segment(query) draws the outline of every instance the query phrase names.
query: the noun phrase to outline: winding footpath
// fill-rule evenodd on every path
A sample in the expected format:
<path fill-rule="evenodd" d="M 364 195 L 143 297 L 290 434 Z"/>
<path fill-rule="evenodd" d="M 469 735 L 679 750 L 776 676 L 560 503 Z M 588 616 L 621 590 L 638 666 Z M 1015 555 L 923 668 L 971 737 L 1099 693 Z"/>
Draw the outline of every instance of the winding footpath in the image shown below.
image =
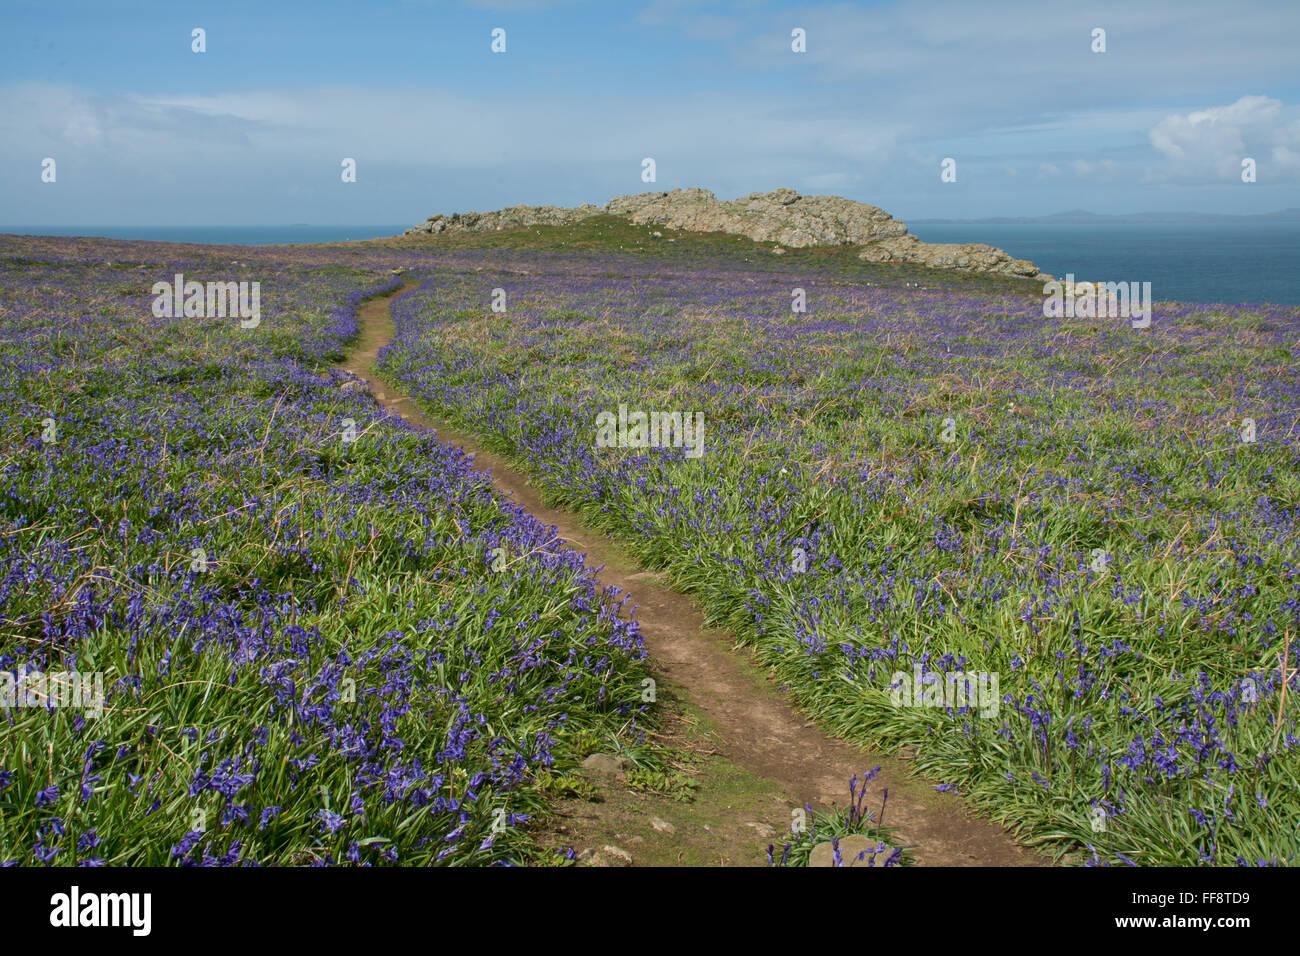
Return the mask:
<path fill-rule="evenodd" d="M 641 571 L 618 542 L 581 524 L 573 515 L 547 507 L 529 479 L 469 436 L 420 411 L 400 387 L 380 380 L 375 366 L 378 353 L 394 336 L 390 301 L 419 287 L 419 281 L 408 281 L 396 292 L 367 301 L 359 310 L 359 335 L 350 354 L 339 367 L 365 380 L 376 401 L 418 427 L 434 430 L 441 441 L 460 447 L 488 472 L 498 490 L 548 525 L 570 546 L 585 554 L 588 566 L 599 567 L 600 586 L 616 586 L 631 594 L 656 679 L 667 691 L 673 722 L 702 757 L 698 797 L 705 805 L 679 805 L 678 824 L 648 817 L 646 806 L 628 806 L 612 793 L 607 803 L 574 802 L 555 843 L 626 839 L 633 830 L 631 851 L 639 863 L 758 863 L 768 843 L 781 847 L 781 823 L 789 824 L 791 807 L 829 808 L 847 804 L 849 778 L 879 764 L 881 770 L 869 792 L 889 791 L 884 821 L 920 865 L 976 866 L 1045 865 L 1049 860 L 1015 842 L 1004 828 L 971 813 L 956 794 L 935 792 L 933 783 L 908 773 L 906 760 L 865 751 L 829 736 L 799 712 L 765 672 L 724 633 L 708 629 L 694 600 L 663 585 L 659 574 Z M 750 780 L 749 786 L 718 789 L 710 786 L 710 774 Z M 707 851 L 687 852 L 696 838 L 707 844 Z M 714 821 L 692 827 L 693 819 Z M 650 818 L 655 826 L 635 827 Z M 878 811 L 879 799 L 868 803 Z"/>

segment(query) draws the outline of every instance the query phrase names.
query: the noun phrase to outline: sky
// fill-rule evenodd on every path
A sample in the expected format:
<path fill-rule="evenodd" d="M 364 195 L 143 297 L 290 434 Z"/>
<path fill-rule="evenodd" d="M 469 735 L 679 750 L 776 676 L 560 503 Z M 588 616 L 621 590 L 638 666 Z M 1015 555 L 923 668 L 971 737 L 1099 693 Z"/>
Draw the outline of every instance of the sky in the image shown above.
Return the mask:
<path fill-rule="evenodd" d="M 902 219 L 1037 215 L 1075 209 L 1104 213 L 1168 210 L 1247 214 L 1300 206 L 1300 0 L 1124 0 L 1120 2 L 975 0 L 839 3 L 661 0 L 427 0 L 163 2 L 4 0 L 0 4 L 0 225 L 412 225 L 437 212 L 605 202 L 615 195 L 703 185 L 725 199 L 788 185 L 805 194 L 836 194 L 879 206 Z M 343 160 L 356 160 L 355 182 L 343 182 Z M 1241 181 L 1245 158 L 1255 160 L 1255 182 Z M 203 29 L 205 52 L 194 52 L 193 30 Z M 654 159 L 654 182 L 642 180 L 646 158 Z M 497 29 L 504 31 L 504 53 L 491 49 Z M 943 178 L 943 160 L 951 158 L 955 182 Z"/>

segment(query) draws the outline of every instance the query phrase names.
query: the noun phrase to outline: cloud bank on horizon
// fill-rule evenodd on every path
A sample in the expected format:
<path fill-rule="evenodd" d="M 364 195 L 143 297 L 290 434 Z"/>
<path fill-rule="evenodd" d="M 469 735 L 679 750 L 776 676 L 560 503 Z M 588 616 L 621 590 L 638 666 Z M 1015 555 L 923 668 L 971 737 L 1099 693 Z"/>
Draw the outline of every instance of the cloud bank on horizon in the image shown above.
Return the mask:
<path fill-rule="evenodd" d="M 610 2 L 519 0 L 268 3 L 47 4 L 17 0 L 0 15 L 0 225 L 414 223 L 433 213 L 528 204 L 603 203 L 614 195 L 701 185 L 726 198 L 781 186 L 872 202 L 903 219 L 1033 215 L 1080 207 L 1103 213 L 1172 210 L 1251 214 L 1300 205 L 1300 3 L 1181 0 L 1054 6 L 1016 0 L 789 4 L 761 0 Z M 343 160 L 355 159 L 356 182 L 343 182 Z M 1245 158 L 1254 160 L 1255 182 L 1241 181 Z M 644 158 L 654 158 L 655 180 L 643 181 Z M 940 175 L 948 158 L 956 177 Z"/>

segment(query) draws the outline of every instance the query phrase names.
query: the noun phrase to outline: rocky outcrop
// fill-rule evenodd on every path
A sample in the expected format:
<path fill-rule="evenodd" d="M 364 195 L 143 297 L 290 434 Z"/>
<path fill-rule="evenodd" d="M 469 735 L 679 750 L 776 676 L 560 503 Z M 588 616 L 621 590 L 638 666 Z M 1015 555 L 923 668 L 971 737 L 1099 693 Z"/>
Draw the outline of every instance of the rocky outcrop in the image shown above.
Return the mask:
<path fill-rule="evenodd" d="M 603 212 L 602 207 L 586 203 L 574 208 L 518 205 L 487 213 L 471 212 L 448 215 L 438 214 L 430 217 L 423 223 L 405 231 L 404 235 L 437 234 L 448 231 L 490 231 L 522 226 L 545 225 L 566 225 Z"/>
<path fill-rule="evenodd" d="M 570 224 L 600 213 L 621 216 L 638 225 L 659 225 L 683 231 L 728 233 L 791 248 L 831 245 L 862 246 L 858 257 L 869 262 L 897 262 L 969 272 L 1032 278 L 1045 281 L 1051 278 L 1026 260 L 1019 260 L 1004 251 L 984 244 L 927 244 L 908 233 L 905 224 L 875 206 L 833 196 L 804 196 L 787 187 L 723 202 L 707 189 L 693 188 L 616 197 L 602 208 L 588 203 L 576 208 L 514 206 L 492 213 L 475 212 L 433 216 L 405 233 L 409 235 L 437 234 L 449 231 L 488 231 L 520 226 Z"/>
<path fill-rule="evenodd" d="M 821 245 L 862 244 L 905 234 L 906 226 L 877 207 L 833 196 L 802 196 L 792 189 L 782 188 L 766 193 L 754 193 L 736 200 L 719 201 L 710 190 L 694 188 L 663 193 L 646 193 L 615 198 L 606 207 L 606 212 L 627 217 L 633 224 L 656 224 L 686 231 L 709 232 L 713 231 L 744 235 L 756 241 L 771 241 L 791 249 Z"/>
<path fill-rule="evenodd" d="M 980 273 L 989 273 L 1038 279 L 1046 281 L 1053 277 L 1041 272 L 1031 261 L 1016 259 L 1002 249 L 980 243 L 959 244 L 943 243 L 924 243 L 912 235 L 907 234 L 867 245 L 859 254 L 859 258 L 873 262 L 900 261 L 934 268 L 951 269 Z"/>

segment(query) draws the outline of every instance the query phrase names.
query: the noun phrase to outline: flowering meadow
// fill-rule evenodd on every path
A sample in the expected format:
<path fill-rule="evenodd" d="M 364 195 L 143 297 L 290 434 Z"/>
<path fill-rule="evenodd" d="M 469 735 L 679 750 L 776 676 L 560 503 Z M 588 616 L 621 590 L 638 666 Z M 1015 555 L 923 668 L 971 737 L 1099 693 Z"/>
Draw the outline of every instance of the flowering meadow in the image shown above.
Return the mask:
<path fill-rule="evenodd" d="M 1296 728 L 1300 639 L 1300 309 L 1157 303 L 1148 329 L 1115 318 L 1045 318 L 1039 291 L 977 291 L 959 282 L 885 286 L 813 263 L 655 262 L 612 254 L 533 255 L 445 256 L 420 290 L 396 303 L 397 335 L 380 365 L 437 414 L 480 435 L 540 481 L 551 498 L 626 541 L 641 560 L 699 598 L 712 622 L 731 628 L 818 721 L 844 738 L 913 757 L 915 767 L 1050 854 L 1092 865 L 1284 865 L 1295 861 L 1300 833 L 1300 751 Z M 621 409 L 704 415 L 703 454 L 691 458 L 682 447 L 597 447 L 596 420 Z M 921 700 L 956 674 L 997 676 L 993 706 Z M 505 290 L 505 312 L 490 311 L 495 289 Z M 918 691 L 900 698 L 900 674 Z"/>
<path fill-rule="evenodd" d="M 636 627 L 617 617 L 618 595 L 600 592 L 578 556 L 560 547 L 551 529 L 499 498 L 466 456 L 388 414 L 332 368 L 355 329 L 358 302 L 401 285 L 388 270 L 402 258 L 386 252 L 254 250 L 4 237 L 0 250 L 0 670 L 19 704 L 0 710 L 0 863 L 68 865 L 387 864 L 565 862 L 530 839 L 529 826 L 585 754 L 637 736 L 644 651 Z M 261 282 L 261 321 L 255 329 L 228 318 L 154 318 L 149 289 L 181 272 L 198 279 Z M 102 675 L 103 707 L 21 706 L 23 691 L 60 672 Z"/>
<path fill-rule="evenodd" d="M 24 865 L 287 865 L 567 863 L 537 832 L 554 798 L 581 791 L 576 765 L 597 749 L 642 759 L 644 648 L 637 628 L 553 530 L 502 499 L 468 457 L 385 411 L 335 367 L 356 332 L 359 303 L 398 288 L 397 265 L 422 284 L 393 303 L 396 337 L 379 358 L 386 377 L 532 474 L 548 498 L 616 536 L 728 628 L 824 727 L 846 739 L 893 754 L 1042 850 L 1069 862 L 1099 865 L 1290 865 L 1300 840 L 1300 765 L 1296 724 L 1300 661 L 1300 309 L 1157 303 L 1148 329 L 1109 318 L 1046 318 L 1036 288 L 847 266 L 813 256 L 761 263 L 699 245 L 660 259 L 596 249 L 227 248 L 110 241 L 0 237 L 0 693 L 0 863 Z M 197 280 L 260 282 L 261 319 L 154 316 L 151 289 L 179 273 Z M 811 817 L 807 833 L 774 843 L 774 865 L 806 865 L 817 841 L 861 831 L 869 774 L 840 813 Z M 609 424 L 635 413 L 692 426 L 691 440 L 640 448 Z M 62 674 L 98 676 L 104 697 L 92 707 L 49 696 Z M 907 861 L 882 842 L 877 866 Z"/>

